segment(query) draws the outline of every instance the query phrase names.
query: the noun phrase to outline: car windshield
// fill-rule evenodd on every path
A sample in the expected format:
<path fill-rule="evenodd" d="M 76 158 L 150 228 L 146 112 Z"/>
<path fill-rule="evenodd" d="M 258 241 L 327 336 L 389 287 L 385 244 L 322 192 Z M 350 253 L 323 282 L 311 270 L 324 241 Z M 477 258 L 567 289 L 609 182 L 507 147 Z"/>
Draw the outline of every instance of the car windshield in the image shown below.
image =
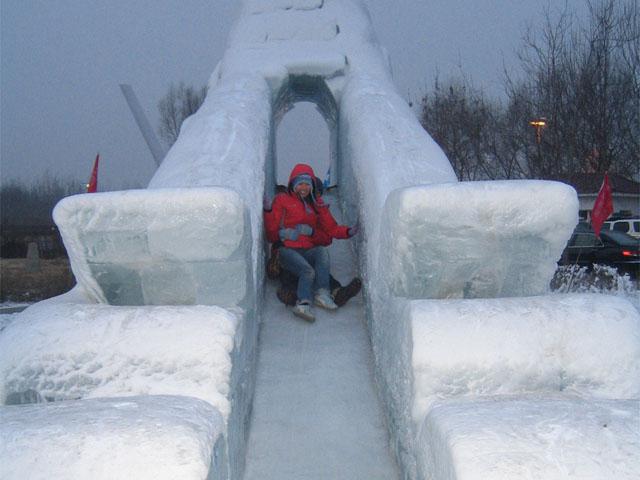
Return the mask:
<path fill-rule="evenodd" d="M 640 244 L 640 240 L 636 239 L 628 234 L 618 231 L 611 231 L 602 232 L 602 237 L 607 237 L 619 244 L 623 246 L 634 247 L 638 248 Z"/>

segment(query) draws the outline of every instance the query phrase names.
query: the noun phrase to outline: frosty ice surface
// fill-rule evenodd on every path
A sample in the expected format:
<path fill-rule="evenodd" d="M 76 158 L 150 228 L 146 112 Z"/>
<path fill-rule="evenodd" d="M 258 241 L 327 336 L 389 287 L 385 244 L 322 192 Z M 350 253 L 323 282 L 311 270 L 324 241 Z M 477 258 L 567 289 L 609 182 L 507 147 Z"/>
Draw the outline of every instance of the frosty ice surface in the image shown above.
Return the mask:
<path fill-rule="evenodd" d="M 189 189 L 157 189 L 80 195 L 66 198 L 57 206 L 54 214 L 69 253 L 73 270 L 79 284 L 97 301 L 114 305 L 208 305 L 237 306 L 245 301 L 251 285 L 251 243 L 244 203 L 234 191 L 222 188 L 193 188 Z"/>

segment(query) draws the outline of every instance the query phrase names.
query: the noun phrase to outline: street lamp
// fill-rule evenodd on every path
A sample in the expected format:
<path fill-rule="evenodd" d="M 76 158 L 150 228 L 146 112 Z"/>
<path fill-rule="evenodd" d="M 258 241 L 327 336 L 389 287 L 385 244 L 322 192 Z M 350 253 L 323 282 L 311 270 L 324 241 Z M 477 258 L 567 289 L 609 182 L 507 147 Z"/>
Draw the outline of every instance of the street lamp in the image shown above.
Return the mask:
<path fill-rule="evenodd" d="M 533 120 L 529 122 L 529 126 L 530 125 L 535 128 L 536 132 L 536 140 L 538 145 L 540 145 L 541 141 L 542 130 L 547 126 L 547 124 L 546 117 L 540 117 L 538 118 Z"/>
<path fill-rule="evenodd" d="M 539 169 L 542 165 L 541 138 L 543 129 L 547 126 L 546 117 L 540 117 L 530 121 L 528 124 L 535 128 L 536 132 L 537 154 L 538 167 Z"/>

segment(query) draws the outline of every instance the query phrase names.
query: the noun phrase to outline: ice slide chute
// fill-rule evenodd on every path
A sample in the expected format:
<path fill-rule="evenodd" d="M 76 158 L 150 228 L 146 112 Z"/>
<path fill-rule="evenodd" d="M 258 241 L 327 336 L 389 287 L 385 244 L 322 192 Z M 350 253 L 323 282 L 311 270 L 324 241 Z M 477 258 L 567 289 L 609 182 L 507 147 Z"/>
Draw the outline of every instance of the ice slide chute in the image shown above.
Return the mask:
<path fill-rule="evenodd" d="M 445 154 L 422 128 L 410 108 L 394 88 L 385 51 L 377 44 L 365 6 L 360 0 L 245 0 L 224 56 L 210 78 L 208 94 L 200 110 L 184 122 L 179 136 L 146 190 L 85 195 L 64 200 L 56 207 L 55 218 L 63 235 L 79 287 L 89 301 L 114 305 L 109 311 L 143 311 L 151 305 L 174 306 L 187 319 L 192 304 L 218 306 L 238 320 L 231 355 L 234 369 L 224 381 L 231 407 L 225 422 L 223 454 L 218 459 L 234 480 L 241 478 L 247 424 L 252 396 L 258 324 L 264 311 L 262 208 L 264 194 L 272 195 L 275 184 L 275 127 L 295 101 L 308 100 L 316 104 L 330 127 L 333 182 L 338 185 L 345 224 L 359 218 L 362 228 L 357 243 L 358 268 L 364 280 L 366 319 L 375 361 L 375 371 L 395 453 L 405 477 L 413 480 L 442 473 L 424 470 L 448 457 L 452 447 L 444 443 L 430 446 L 441 455 L 434 461 L 424 461 L 422 444 L 435 438 L 422 425 L 444 425 L 450 417 L 435 420 L 428 409 L 415 414 L 418 403 L 414 382 L 429 383 L 431 365 L 420 364 L 418 328 L 424 311 L 439 311 L 439 298 L 454 303 L 450 315 L 476 309 L 483 303 L 464 304 L 474 299 L 495 298 L 497 309 L 516 312 L 501 297 L 537 296 L 532 309 L 547 317 L 545 296 L 554 265 L 577 220 L 577 197 L 569 186 L 552 182 L 458 182 Z M 545 379 L 531 386 L 531 393 L 565 401 L 558 382 Z M 604 304 L 597 298 L 570 302 L 562 321 Z M 618 338 L 635 338 L 638 319 L 628 312 L 628 322 Z M 623 390 L 636 399 L 640 387 L 632 374 Z M 490 387 L 507 395 L 520 395 L 506 384 Z M 632 365 L 639 355 L 631 345 L 623 354 Z M 589 400 L 590 371 L 579 372 Z M 605 380 L 596 393 L 601 396 L 614 395 Z M 464 351 L 464 338 L 474 332 L 464 330 L 455 348 Z M 550 375 L 564 376 L 564 369 L 553 364 Z M 472 410 L 474 397 L 482 398 L 481 389 L 466 398 Z M 137 385 L 125 385 L 130 393 L 146 393 Z M 456 399 L 456 390 L 442 395 L 440 400 Z"/>

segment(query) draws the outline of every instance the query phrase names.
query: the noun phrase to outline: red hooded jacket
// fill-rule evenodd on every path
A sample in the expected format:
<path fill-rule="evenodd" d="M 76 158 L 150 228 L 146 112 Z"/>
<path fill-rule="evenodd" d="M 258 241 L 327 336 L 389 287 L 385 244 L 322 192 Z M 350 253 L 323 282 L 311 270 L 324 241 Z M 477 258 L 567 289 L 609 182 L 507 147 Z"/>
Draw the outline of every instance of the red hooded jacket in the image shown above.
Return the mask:
<path fill-rule="evenodd" d="M 349 238 L 348 226 L 339 226 L 320 196 L 315 196 L 310 200 L 316 200 L 307 203 L 294 192 L 292 186 L 293 181 L 297 176 L 305 174 L 314 179 L 315 175 L 311 167 L 305 164 L 297 164 L 293 169 L 289 178 L 288 192 L 276 195 L 270 212 L 265 212 L 264 218 L 267 238 L 272 243 L 279 240 L 279 230 L 283 228 L 293 228 L 301 224 L 307 224 L 313 228 L 313 235 L 299 235 L 297 240 L 284 240 L 284 246 L 290 248 L 311 248 L 330 244 L 332 238 Z"/>

